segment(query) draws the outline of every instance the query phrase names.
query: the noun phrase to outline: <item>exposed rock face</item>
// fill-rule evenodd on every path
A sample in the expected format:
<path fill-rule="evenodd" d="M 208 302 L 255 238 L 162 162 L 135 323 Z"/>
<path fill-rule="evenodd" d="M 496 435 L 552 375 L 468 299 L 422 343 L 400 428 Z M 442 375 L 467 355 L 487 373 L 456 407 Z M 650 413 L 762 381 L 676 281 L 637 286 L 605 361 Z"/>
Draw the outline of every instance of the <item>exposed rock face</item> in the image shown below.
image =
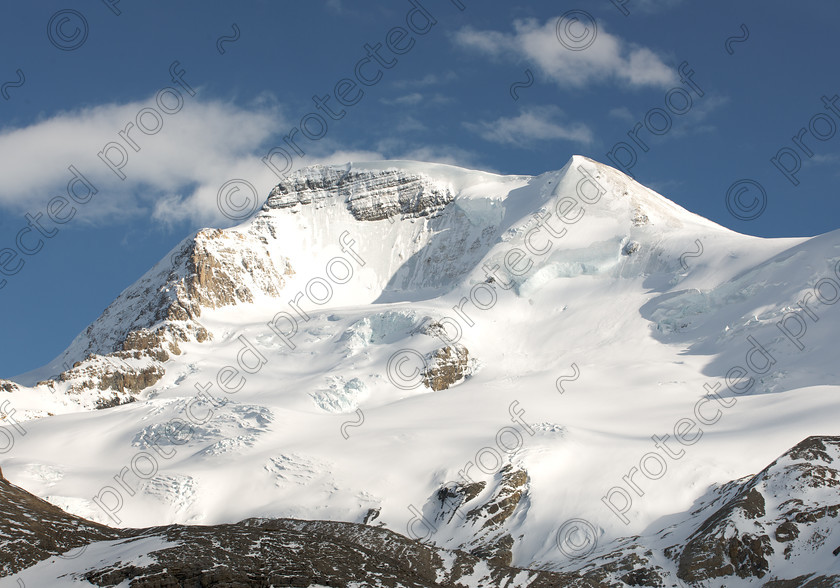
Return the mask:
<path fill-rule="evenodd" d="M 440 487 L 426 505 L 425 511 L 441 536 L 453 535 L 456 527 L 469 527 L 471 540 L 457 547 L 470 551 L 474 555 L 498 565 L 510 565 L 513 557 L 512 550 L 515 542 L 511 534 L 512 529 L 510 522 L 528 491 L 528 475 L 526 470 L 507 464 L 494 474 L 490 482 L 478 481 L 467 483 L 448 484 Z"/>
<path fill-rule="evenodd" d="M 253 302 L 255 294 L 259 293 L 271 297 L 278 297 L 284 285 L 284 276 L 294 273 L 287 259 L 273 259 L 267 246 L 269 242 L 263 236 L 257 240 L 251 235 L 240 232 L 205 229 L 199 232 L 187 252 L 187 268 L 189 272 L 183 282 L 183 292 L 179 292 L 179 300 L 184 304 L 191 304 L 192 313 L 199 316 L 201 307 L 216 308 L 244 302 Z"/>
<path fill-rule="evenodd" d="M 823 587 L 840 585 L 840 575 L 802 574 L 802 568 L 793 561 L 831 561 L 840 555 L 840 528 L 837 524 L 840 504 L 840 437 L 809 437 L 787 452 L 757 475 L 725 484 L 712 494 L 712 498 L 682 521 L 662 530 L 655 536 L 621 538 L 597 547 L 584 561 L 572 560 L 565 570 L 578 570 L 584 578 L 603 586 L 729 586 L 747 580 L 768 588 Z M 687 539 L 664 549 L 657 548 L 655 544 L 668 545 L 667 539 L 683 527 L 690 528 Z M 661 565 L 663 556 L 676 564 L 676 575 Z"/>
<path fill-rule="evenodd" d="M 482 527 L 488 527 L 499 526 L 511 516 L 518 505 L 527 487 L 528 478 L 525 470 L 520 469 L 514 470 L 512 465 L 506 465 L 499 473 L 501 481 L 496 492 L 488 501 L 470 511 L 467 515 L 467 520 L 483 519 Z"/>
<path fill-rule="evenodd" d="M 335 198 L 345 202 L 348 209 L 357 220 L 372 221 L 385 219 L 401 215 L 405 218 L 411 218 L 434 215 L 455 199 L 455 195 L 450 189 L 441 187 L 425 176 L 398 170 L 385 171 L 341 170 L 334 167 L 314 166 L 306 169 L 304 173 L 293 174 L 285 179 L 272 190 L 263 210 L 291 208 L 301 205 L 317 204 L 329 198 Z"/>
<path fill-rule="evenodd" d="M 160 379 L 164 373 L 156 364 L 143 368 L 132 368 L 129 364 L 125 364 L 125 369 L 114 369 L 110 367 L 103 369 L 97 369 L 94 362 L 89 361 L 81 364 L 78 368 L 74 368 L 62 374 L 62 380 L 69 381 L 86 377 L 91 378 L 81 383 L 75 383 L 70 387 L 70 391 L 80 391 L 86 389 L 113 390 L 120 393 L 131 392 L 138 392 L 152 385 Z M 92 360 L 99 359 L 94 356 Z"/>
<path fill-rule="evenodd" d="M 641 208 L 637 208 L 634 212 L 632 220 L 634 226 L 643 226 L 649 224 L 650 221 L 648 216 L 643 211 Z"/>
<path fill-rule="evenodd" d="M 409 291 L 429 291 L 451 287 L 469 274 L 488 251 L 499 241 L 504 211 L 494 198 L 456 198 L 462 187 L 447 175 L 438 176 L 408 169 L 372 169 L 314 166 L 291 175 L 275 187 L 260 213 L 253 219 L 253 226 L 268 236 L 275 236 L 280 225 L 313 230 L 325 235 L 331 234 L 330 219 L 337 219 L 354 234 L 367 235 L 369 242 L 360 245 L 363 257 L 371 255 L 386 263 L 375 270 L 386 298 L 402 298 L 399 293 Z M 485 180 L 496 181 L 488 175 Z"/>
<path fill-rule="evenodd" d="M 77 366 L 61 374 L 61 379 L 69 383 L 67 393 L 84 406 L 88 403 L 81 397 L 88 391 L 111 392 L 110 396 L 98 393 L 92 401 L 96 409 L 109 408 L 134 401 L 137 393 L 153 385 L 162 378 L 165 372 L 157 360 L 143 366 L 137 366 L 137 362 L 128 363 L 125 359 L 134 359 L 145 360 L 146 358 L 137 351 L 134 355 L 122 352 L 108 355 L 108 357 L 92 356 Z M 114 361 L 115 357 L 123 360 L 117 365 Z"/>
<path fill-rule="evenodd" d="M 643 545 L 634 542 L 636 537 L 619 541 L 610 552 L 600 556 L 581 571 L 584 577 L 600 586 L 641 586 L 663 588 L 677 585 L 668 576 L 665 570 L 654 563 L 653 551 Z"/>
<path fill-rule="evenodd" d="M 599 586 L 640 586 L 665 587 L 679 585 L 725 586 L 741 580 L 760 581 L 762 586 L 780 588 L 799 586 L 819 587 L 840 585 L 840 575 L 803 574 L 794 561 L 833 561 L 840 553 L 840 437 L 810 437 L 791 449 L 757 475 L 723 485 L 710 500 L 679 522 L 653 536 L 620 538 L 595 548 L 581 560 L 572 558 L 561 570 L 578 572 L 585 580 Z M 423 515 L 434 529 L 430 539 L 439 545 L 454 544 L 472 554 L 501 565 L 510 562 L 516 542 L 518 516 L 530 502 L 527 471 L 509 463 L 489 479 L 442 485 L 424 506 Z M 673 532 L 687 526 L 687 539 L 663 549 Z M 675 565 L 662 566 L 669 558 Z"/>
<path fill-rule="evenodd" d="M 124 291 L 73 343 L 65 354 L 67 360 L 74 360 L 73 367 L 62 371 L 56 380 L 68 383 L 67 393 L 84 407 L 103 408 L 133 401 L 136 394 L 156 383 L 165 373 L 163 365 L 172 355 L 181 355 L 180 342 L 212 340 L 212 335 L 199 321 L 203 309 L 218 308 L 253 301 L 258 297 L 279 298 L 287 276 L 294 274 L 288 259 L 270 254 L 268 237 L 233 230 L 204 229 L 183 243 L 173 255 L 159 263 L 136 283 Z M 91 390 L 114 391 L 95 399 L 84 393 Z M 55 387 L 57 382 L 48 380 L 38 384 Z"/>
<path fill-rule="evenodd" d="M 108 408 L 135 401 L 138 393 L 158 382 L 165 374 L 163 363 L 169 357 L 166 352 L 157 346 L 142 350 L 120 351 L 103 356 L 91 355 L 83 361 L 76 362 L 73 367 L 61 373 L 56 380 L 39 381 L 36 386 L 45 386 L 52 392 L 60 391 L 68 395 L 70 399 L 88 409 L 97 409 Z"/>
<path fill-rule="evenodd" d="M 809 437 L 786 453 L 761 472 L 746 482 L 736 495 L 704 521 L 681 550 L 668 550 L 672 555 L 678 552 L 679 577 L 686 582 L 704 582 L 733 575 L 742 578 L 762 578 L 773 575 L 772 559 L 781 556 L 785 559 L 832 550 L 840 544 L 837 534 L 837 518 L 840 513 L 840 437 Z M 788 497 L 781 503 L 778 497 Z"/>
<path fill-rule="evenodd" d="M 233 230 L 205 229 L 183 243 L 173 255 L 159 263 L 136 283 L 123 292 L 70 347 L 85 356 L 93 354 L 105 355 L 122 350 L 140 350 L 151 354 L 162 350 L 178 354 L 178 341 L 204 341 L 212 336 L 198 321 L 203 308 L 218 308 L 244 302 L 253 302 L 256 295 L 278 297 L 285 283 L 284 277 L 293 273 L 287 258 L 272 258 L 267 238 Z"/>
<path fill-rule="evenodd" d="M 461 511 L 461 507 L 474 499 L 483 492 L 487 485 L 485 481 L 480 481 L 467 484 L 458 484 L 441 486 L 437 491 L 433 502 L 434 520 L 437 523 L 448 524 L 452 523 L 456 513 L 462 520 L 465 514 Z"/>
<path fill-rule="evenodd" d="M 742 578 L 755 576 L 763 577 L 769 568 L 766 557 L 773 553 L 768 535 L 762 534 L 757 536 L 749 533 L 739 534 L 729 537 L 727 520 L 739 517 L 749 520 L 756 520 L 765 516 L 765 504 L 763 496 L 754 488 L 738 497 L 706 521 L 686 547 L 680 560 L 681 577 L 689 581 L 698 581 L 703 578 L 737 575 Z"/>
<path fill-rule="evenodd" d="M 426 368 L 423 374 L 423 382 L 425 386 L 435 391 L 445 390 L 456 384 L 473 373 L 467 348 L 459 344 L 451 346 L 445 346 L 433 352 L 427 357 Z"/>
<path fill-rule="evenodd" d="M 77 562 L 69 577 L 98 586 L 128 585 L 134 588 L 204 586 L 368 586 L 426 588 L 437 587 L 554 586 L 593 587 L 597 585 L 576 575 L 517 569 L 482 561 L 464 552 L 438 549 L 379 528 L 350 523 L 280 519 L 250 519 L 237 524 L 195 527 L 177 525 L 147 529 L 113 529 L 72 516 L 0 478 L 0 576 L 10 576 L 54 556 L 62 554 L 66 563 Z M 121 554 L 114 559 L 107 552 L 116 549 Z"/>
<path fill-rule="evenodd" d="M 366 525 L 371 524 L 375 519 L 379 517 L 381 510 L 380 508 L 370 508 L 366 514 L 363 520 L 363 524 Z"/>
<path fill-rule="evenodd" d="M 116 390 L 118 395 L 95 402 L 96 406 L 112 405 L 130 401 L 132 395 L 157 381 L 162 373 L 162 363 L 181 352 L 179 343 L 212 339 L 212 335 L 200 322 L 202 310 L 254 302 L 260 298 L 279 298 L 286 278 L 294 273 L 288 259 L 271 250 L 276 235 L 271 223 L 255 222 L 249 229 L 205 229 L 188 239 L 168 258 L 159 263 L 137 282 L 124 291 L 71 345 L 62 358 L 65 367 L 56 379 L 63 381 L 80 380 L 72 384 L 71 395 L 83 389 Z M 291 176 L 276 186 L 264 206 L 263 211 L 289 209 L 293 213 L 298 205 L 318 205 L 327 199 L 337 198 L 357 220 L 378 220 L 400 216 L 404 218 L 433 217 L 454 200 L 455 192 L 425 176 L 398 170 L 384 171 L 344 170 L 334 167 L 314 166 Z M 95 356 L 107 357 L 119 365 L 122 352 L 137 352 L 159 364 L 153 369 L 95 373 L 94 363 L 78 371 L 77 364 Z M 447 246 L 440 251 L 433 250 L 428 254 L 435 259 L 446 251 L 459 258 L 464 248 Z M 447 386 L 450 368 L 441 366 L 444 371 L 430 379 L 437 386 Z"/>
<path fill-rule="evenodd" d="M 640 249 L 641 245 L 636 241 L 629 241 L 622 249 L 621 254 L 625 256 L 629 256 L 635 253 Z"/>

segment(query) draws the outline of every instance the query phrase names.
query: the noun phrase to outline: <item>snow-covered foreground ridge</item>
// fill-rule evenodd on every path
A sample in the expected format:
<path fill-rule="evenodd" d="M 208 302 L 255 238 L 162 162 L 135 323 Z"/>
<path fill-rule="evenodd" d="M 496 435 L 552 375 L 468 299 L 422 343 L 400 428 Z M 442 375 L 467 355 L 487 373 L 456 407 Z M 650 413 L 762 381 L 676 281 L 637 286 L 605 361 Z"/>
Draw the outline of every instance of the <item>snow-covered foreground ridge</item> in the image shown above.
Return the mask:
<path fill-rule="evenodd" d="M 122 585 L 128 579 L 131 586 L 273 586 L 468 587 L 527 586 L 531 588 L 555 587 L 650 586 L 697 584 L 767 576 L 785 566 L 784 561 L 797 557 L 814 568 L 831 567 L 830 561 L 813 561 L 814 547 L 796 540 L 803 534 L 821 547 L 839 508 L 822 506 L 837 478 L 838 437 L 808 437 L 752 479 L 730 485 L 721 500 L 706 505 L 696 514 L 709 515 L 684 543 L 673 544 L 663 552 L 679 565 L 676 581 L 660 567 L 648 564 L 646 546 L 627 541 L 581 571 L 559 572 L 517 569 L 458 550 L 447 550 L 413 540 L 377 526 L 355 523 L 285 519 L 248 519 L 235 524 L 208 526 L 174 525 L 142 529 L 114 529 L 75 517 L 9 483 L 0 474 L 0 576 L 14 576 L 12 585 L 61 586 L 87 582 L 102 586 Z M 840 577 L 808 573 L 781 582 L 793 586 L 835 586 Z M 804 503 L 778 502 L 779 489 L 808 498 Z M 786 546 L 783 558 L 774 558 L 769 533 Z M 780 582 L 772 579 L 764 585 L 779 586 Z M 666 539 L 672 528 L 662 532 Z"/>
<path fill-rule="evenodd" d="M 463 549 L 497 564 L 575 571 L 623 557 L 619 579 L 629 566 L 665 578 L 699 582 L 696 562 L 687 569 L 674 545 L 690 545 L 701 522 L 741 488 L 734 481 L 753 474 L 808 436 L 838 434 L 837 370 L 832 351 L 840 318 L 840 231 L 808 239 L 763 239 L 741 235 L 698 217 L 609 167 L 576 155 L 561 170 L 536 176 L 503 176 L 437 164 L 385 162 L 306 168 L 278 184 L 257 216 L 235 228 L 202 230 L 190 237 L 128 289 L 49 366 L 0 384 L 0 403 L 10 425 L 0 430 L 0 465 L 8 479 L 74 514 L 112 525 L 138 527 L 174 523 L 223 523 L 256 516 L 330 520 L 377 525 L 449 549 Z M 721 537 L 732 542 L 715 562 L 729 586 L 753 576 L 789 578 L 836 569 L 837 526 L 809 527 L 790 542 L 776 532 L 759 533 L 736 517 Z M 810 494 L 794 483 L 773 496 L 829 507 L 839 501 L 827 481 L 825 493 Z"/>

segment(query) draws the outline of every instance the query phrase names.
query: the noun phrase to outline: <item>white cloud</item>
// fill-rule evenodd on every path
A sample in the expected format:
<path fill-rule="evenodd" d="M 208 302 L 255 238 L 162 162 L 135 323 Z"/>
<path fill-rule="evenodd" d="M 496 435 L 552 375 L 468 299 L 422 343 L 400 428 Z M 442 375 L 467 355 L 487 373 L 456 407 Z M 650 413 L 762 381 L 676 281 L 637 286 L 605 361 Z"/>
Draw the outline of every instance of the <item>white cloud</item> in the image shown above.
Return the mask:
<path fill-rule="evenodd" d="M 20 221 L 25 224 L 24 213 L 43 213 L 47 227 L 46 208 L 52 197 L 67 194 L 67 184 L 73 177 L 67 166 L 73 165 L 98 191 L 85 205 L 71 204 L 77 211 L 73 221 L 99 225 L 143 216 L 165 224 L 184 221 L 207 226 L 227 226 L 232 222 L 218 209 L 220 188 L 233 179 L 243 179 L 254 187 L 257 196 L 246 194 L 260 206 L 280 178 L 261 161 L 270 146 L 277 144 L 277 137 L 292 127 L 273 100 L 262 95 L 246 109 L 226 102 L 201 100 L 185 96 L 183 108 L 174 114 L 159 114 L 163 123 L 158 133 L 146 135 L 137 128 L 130 128 L 125 135 L 140 148 L 137 152 L 119 134 L 130 123 L 137 124 L 138 114 L 145 108 L 158 108 L 154 99 L 126 104 L 110 104 L 62 113 L 23 128 L 0 130 L 0 175 L 3 179 L 3 188 L 0 192 L 0 209 L 21 216 Z M 346 150 L 328 138 L 306 146 L 307 156 L 294 158 L 294 169 L 316 164 L 341 164 L 354 160 L 376 160 L 384 158 L 378 152 Z M 120 170 L 126 177 L 122 179 L 97 156 L 111 143 L 119 143 L 127 156 L 126 164 Z M 117 164 L 121 156 L 119 149 L 113 146 L 105 153 Z M 148 130 L 156 123 L 153 114 L 140 115 Z M 82 195 L 87 191 L 78 183 L 77 194 Z M 69 214 L 70 206 L 61 215 Z"/>
<path fill-rule="evenodd" d="M 811 158 L 804 158 L 802 163 L 804 168 L 823 167 L 829 167 L 834 168 L 834 177 L 840 177 L 840 153 L 817 153 Z"/>
<path fill-rule="evenodd" d="M 591 129 L 583 123 L 570 123 L 560 122 L 564 115 L 559 108 L 552 106 L 546 107 L 532 107 L 523 109 L 517 117 L 501 117 L 493 121 L 480 121 L 476 123 L 463 123 L 466 128 L 478 134 L 486 140 L 498 143 L 516 145 L 521 147 L 530 145 L 536 141 L 555 140 L 566 140 L 582 144 L 590 144 L 593 140 L 593 135 Z"/>
<path fill-rule="evenodd" d="M 413 106 L 418 104 L 423 101 L 424 97 L 421 93 L 415 92 L 392 99 L 382 99 L 381 102 L 388 105 L 405 106 Z"/>
<path fill-rule="evenodd" d="M 634 122 L 635 118 L 631 111 L 626 107 L 618 107 L 610 110 L 609 113 L 610 116 L 615 118 L 629 122 Z"/>
<path fill-rule="evenodd" d="M 68 166 L 78 170 L 98 191 L 86 204 L 71 203 L 60 215 L 65 218 L 71 207 L 77 209 L 73 222 L 99 225 L 145 217 L 165 224 L 184 221 L 205 226 L 226 226 L 232 223 L 218 208 L 219 191 L 230 180 L 241 179 L 253 185 L 256 197 L 244 190 L 232 199 L 246 197 L 260 206 L 280 178 L 261 161 L 271 147 L 285 144 L 279 138 L 294 126 L 270 96 L 260 96 L 244 108 L 228 102 L 202 100 L 184 95 L 183 108 L 172 114 L 164 114 L 154 99 L 123 104 L 108 104 L 60 113 L 25 127 L 0 129 L 0 209 L 4 215 L 19 215 L 21 224 L 25 224 L 24 213 L 43 214 L 47 227 L 47 205 L 55 196 L 66 195 L 68 182 L 74 178 Z M 389 158 L 420 159 L 453 163 L 470 163 L 472 155 L 458 149 L 409 146 L 405 141 L 389 146 L 388 150 L 352 150 L 328 136 L 319 141 L 302 143 L 307 155 L 293 158 L 293 170 L 316 164 L 342 164 L 352 161 L 369 161 Z M 423 130 L 423 124 L 409 116 L 399 123 L 402 132 Z M 126 178 L 122 179 L 97 156 L 103 152 Z M 76 194 L 84 197 L 84 187 L 77 182 Z M 174 98 L 163 105 L 175 111 Z M 150 133 L 145 135 L 136 125 L 143 124 Z M 120 168 L 122 155 L 128 156 Z"/>
<path fill-rule="evenodd" d="M 457 75 L 453 71 L 449 71 L 444 74 L 428 74 L 422 78 L 396 81 L 393 85 L 398 88 L 406 88 L 423 87 L 443 84 L 457 79 Z"/>
<path fill-rule="evenodd" d="M 658 87 L 670 87 L 679 82 L 674 70 L 667 66 L 659 56 L 650 49 L 628 43 L 606 31 L 602 23 L 598 23 L 597 35 L 589 48 L 577 51 L 570 50 L 560 43 L 557 34 L 557 19 L 553 19 L 541 25 L 533 19 L 514 21 L 514 33 L 504 33 L 496 31 L 481 31 L 468 27 L 456 32 L 455 39 L 457 44 L 492 56 L 527 60 L 536 64 L 542 73 L 561 87 L 578 88 L 597 83 L 616 82 L 633 87 L 653 86 Z"/>
<path fill-rule="evenodd" d="M 243 195 L 235 195 L 235 198 L 248 198 L 250 203 L 256 198 L 255 206 L 261 206 L 267 198 L 270 191 L 281 179 L 264 164 L 260 158 L 266 154 L 264 150 L 233 162 L 220 174 L 215 175 L 212 181 L 204 182 L 195 189 L 184 193 L 173 193 L 155 203 L 152 218 L 164 223 L 175 221 L 190 220 L 221 226 L 232 224 L 218 210 L 218 201 L 220 190 L 224 183 L 232 179 L 243 179 L 253 185 L 257 192 L 257 197 L 247 193 L 247 189 L 243 187 Z M 376 151 L 343 149 L 330 141 L 324 140 L 309 150 L 305 157 L 296 157 L 293 168 L 288 173 L 313 165 L 341 165 L 354 161 L 376 161 L 385 159 L 382 154 Z"/>
<path fill-rule="evenodd" d="M 394 127 L 397 132 L 403 133 L 428 131 L 428 127 L 423 123 L 417 119 L 411 116 L 407 116 L 399 121 L 395 127 Z"/>
<path fill-rule="evenodd" d="M 827 154 L 816 154 L 809 160 L 816 164 L 829 164 L 834 165 L 840 162 L 840 154 L 836 153 L 831 153 Z"/>
<path fill-rule="evenodd" d="M 259 170 L 260 160 L 253 154 L 274 132 L 287 127 L 278 108 L 261 99 L 250 111 L 225 102 L 207 101 L 184 95 L 182 108 L 172 114 L 164 114 L 153 99 L 125 104 L 110 104 L 61 113 L 26 127 L 0 130 L 0 175 L 3 179 L 3 188 L 0 192 L 0 208 L 19 213 L 44 211 L 47 203 L 55 196 L 66 194 L 68 181 L 73 177 L 67 166 L 73 165 L 98 191 L 77 216 L 85 222 L 97 223 L 112 218 L 144 213 L 178 197 L 188 198 L 201 205 L 192 210 L 189 217 L 204 223 L 223 220 L 215 206 L 216 193 L 223 182 L 236 177 L 256 178 L 252 183 L 265 193 L 271 188 L 270 170 Z M 126 176 L 123 180 L 97 156 L 103 152 L 119 168 L 123 156 L 126 162 L 118 171 Z M 177 110 L 174 97 L 164 98 L 164 105 L 172 111 Z M 151 132 L 159 125 L 157 132 L 146 134 L 138 128 L 139 123 Z"/>
<path fill-rule="evenodd" d="M 730 101 L 727 97 L 719 95 L 714 95 L 707 93 L 704 97 L 700 98 L 694 97 L 694 102 L 692 108 L 687 114 L 681 117 L 677 116 L 674 117 L 674 127 L 672 132 L 667 135 L 673 138 L 677 138 L 700 134 L 713 133 L 717 131 L 717 127 L 713 124 L 704 123 L 713 112 L 726 105 Z"/>
<path fill-rule="evenodd" d="M 394 106 L 416 106 L 421 104 L 426 105 L 451 103 L 452 99 L 440 93 L 435 93 L 428 96 L 418 92 L 414 92 L 391 99 L 382 98 L 381 102 L 387 105 Z"/>

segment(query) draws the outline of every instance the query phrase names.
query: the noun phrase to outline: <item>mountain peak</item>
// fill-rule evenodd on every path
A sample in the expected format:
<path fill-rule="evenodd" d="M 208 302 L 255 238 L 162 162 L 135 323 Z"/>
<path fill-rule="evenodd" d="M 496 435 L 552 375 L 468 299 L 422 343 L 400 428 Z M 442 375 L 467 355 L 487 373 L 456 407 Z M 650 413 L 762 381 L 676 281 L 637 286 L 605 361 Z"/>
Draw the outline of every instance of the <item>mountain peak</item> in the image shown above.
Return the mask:
<path fill-rule="evenodd" d="M 125 291 L 53 363 L 18 379 L 31 384 L 52 374 L 61 374 L 89 356 L 139 351 L 161 359 L 178 348 L 178 343 L 212 338 L 199 319 L 203 310 L 278 298 L 290 277 L 300 270 L 302 280 L 310 280 L 318 273 L 306 271 L 307 259 L 344 250 L 339 237 L 348 234 L 357 241 L 366 279 L 348 301 L 396 300 L 438 295 L 465 281 L 473 283 L 486 279 L 482 265 L 503 264 L 508 252 L 515 248 L 531 255 L 535 268 L 525 275 L 507 275 L 518 291 L 530 280 L 533 287 L 548 275 L 568 276 L 614 270 L 641 248 L 641 254 L 633 257 L 640 273 L 658 268 L 658 246 L 669 234 L 685 241 L 680 231 L 729 232 L 721 227 L 687 211 L 620 172 L 581 155 L 573 155 L 561 169 L 536 176 L 504 175 L 443 164 L 400 160 L 310 166 L 291 174 L 273 188 L 259 213 L 250 221 L 229 229 L 203 229 L 187 239 Z"/>
<path fill-rule="evenodd" d="M 235 228 L 202 230 L 186 239 L 117 299 L 48 369 L 59 375 L 29 387 L 0 381 L 0 395 L 9 399 L 28 434 L 2 464 L 6 474 L 79 516 L 128 525 L 229 522 L 255 516 L 322 518 L 361 524 L 375 523 L 442 546 L 467 550 L 489 562 L 569 571 L 605 564 L 593 581 L 601 585 L 615 575 L 628 584 L 662 584 L 656 577 L 716 578 L 706 554 L 751 576 L 781 566 L 789 545 L 828 566 L 837 542 L 811 540 L 827 536 L 829 516 L 809 527 L 796 517 L 814 517 L 831 486 L 812 492 L 805 486 L 826 467 L 804 468 L 804 461 L 837 462 L 837 442 L 807 442 L 758 476 L 750 487 L 734 481 L 759 470 L 794 442 L 837 423 L 836 380 L 831 356 L 840 292 L 836 233 L 809 240 L 753 238 L 731 232 L 690 213 L 610 167 L 574 155 L 562 169 L 533 176 L 507 176 L 419 162 L 373 162 L 307 168 L 276 185 L 259 214 Z M 806 508 L 775 530 L 774 525 L 792 507 L 772 504 L 776 487 L 807 499 Z M 764 501 L 765 515 L 753 516 L 733 543 L 729 530 Z M 577 560 L 574 548 L 590 544 L 597 551 Z M 92 498 L 90 479 L 105 483 Z M 53 454 L 59 444 L 67 448 L 57 464 Z M 766 527 L 757 537 L 754 520 Z"/>

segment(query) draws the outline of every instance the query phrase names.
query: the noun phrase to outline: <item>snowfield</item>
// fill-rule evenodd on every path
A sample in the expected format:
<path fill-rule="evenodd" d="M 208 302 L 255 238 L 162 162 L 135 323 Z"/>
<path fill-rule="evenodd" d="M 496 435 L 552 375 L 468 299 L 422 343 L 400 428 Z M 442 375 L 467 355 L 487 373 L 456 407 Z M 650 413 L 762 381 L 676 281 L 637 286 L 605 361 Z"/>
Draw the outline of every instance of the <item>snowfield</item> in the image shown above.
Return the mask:
<path fill-rule="evenodd" d="M 0 468 L 9 481 L 76 515 L 111 526 L 212 525 L 255 517 L 364 522 L 448 549 L 488 549 L 522 568 L 577 572 L 608 560 L 612 552 L 639 553 L 674 587 L 681 565 L 665 553 L 670 546 L 685 545 L 704 520 L 739 491 L 731 482 L 755 475 L 809 435 L 840 435 L 840 376 L 836 353 L 840 304 L 840 230 L 808 239 L 765 239 L 738 234 L 691 213 L 613 169 L 576 155 L 560 170 L 536 176 L 502 176 L 436 164 L 397 161 L 308 168 L 279 184 L 257 216 L 237 227 L 188 239 L 119 297 L 57 360 L 0 388 L 0 403 L 11 420 L 0 439 Z M 769 534 L 771 575 L 762 579 L 733 575 L 709 585 L 757 586 L 772 578 L 839 571 L 840 530 L 833 517 L 818 542 L 802 533 L 793 556 L 784 556 L 786 543 Z M 162 346 L 177 341 L 177 352 L 124 358 L 130 368 L 105 366 L 133 330 L 152 331 L 171 324 Z M 111 408 L 96 409 L 96 401 L 113 393 L 97 379 L 121 369 L 143 383 L 117 392 Z M 206 274 L 188 286 L 194 239 L 201 241 Z M 89 557 L 119 559 L 124 543 L 91 546 Z M 194 305 L 177 317 L 158 311 L 188 296 Z M 838 501 L 836 488 L 810 489 L 826 506 Z M 780 483 L 768 513 L 794 491 Z M 29 572 L 39 579 L 44 562 Z"/>

